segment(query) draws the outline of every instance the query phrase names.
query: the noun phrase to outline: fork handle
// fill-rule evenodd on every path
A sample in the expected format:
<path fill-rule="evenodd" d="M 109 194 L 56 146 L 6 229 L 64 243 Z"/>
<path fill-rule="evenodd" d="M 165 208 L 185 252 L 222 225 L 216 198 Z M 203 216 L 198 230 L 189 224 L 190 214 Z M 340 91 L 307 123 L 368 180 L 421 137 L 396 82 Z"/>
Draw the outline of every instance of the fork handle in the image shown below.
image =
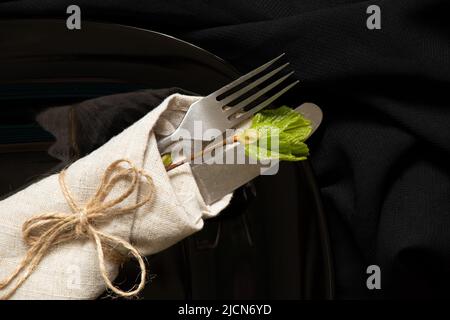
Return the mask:
<path fill-rule="evenodd" d="M 164 150 L 172 143 L 172 134 L 160 139 L 157 143 L 158 148 L 161 154 Z"/>

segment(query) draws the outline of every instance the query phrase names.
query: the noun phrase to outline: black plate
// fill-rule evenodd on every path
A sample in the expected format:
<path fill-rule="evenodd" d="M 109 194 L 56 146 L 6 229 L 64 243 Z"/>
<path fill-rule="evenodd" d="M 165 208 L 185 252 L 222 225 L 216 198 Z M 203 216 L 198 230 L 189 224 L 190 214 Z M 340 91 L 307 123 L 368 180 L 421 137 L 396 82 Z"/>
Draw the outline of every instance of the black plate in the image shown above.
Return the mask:
<path fill-rule="evenodd" d="M 105 93 L 116 90 L 121 84 L 126 88 L 131 84 L 152 87 L 189 87 L 192 91 L 204 94 L 211 92 L 237 75 L 236 71 L 219 58 L 193 45 L 166 35 L 151 31 L 118 25 L 88 22 L 84 24 L 82 30 L 68 31 L 63 20 L 9 20 L 0 22 L 0 37 L 2 45 L 0 56 L 2 67 L 0 82 L 4 84 L 13 82 L 24 83 L 47 82 L 58 83 L 64 87 L 63 83 L 71 82 L 111 84 L 112 88 L 92 87 L 93 91 L 101 89 Z M 54 95 L 53 91 L 46 92 Z M 72 93 L 78 91 L 73 88 Z"/>
<path fill-rule="evenodd" d="M 257 178 L 253 184 L 238 191 L 230 207 L 219 217 L 209 221 L 201 232 L 150 258 L 150 273 L 158 275 L 146 289 L 142 297 L 156 299 L 175 298 L 284 298 L 291 299 L 314 298 L 331 298 L 333 294 L 332 270 L 324 215 L 311 169 L 307 161 L 299 164 L 284 164 L 276 176 Z M 32 127 L 35 114 L 43 107 L 74 102 L 93 97 L 143 88 L 160 88 L 177 86 L 201 94 L 209 94 L 239 75 L 234 68 L 219 58 L 193 45 L 160 33 L 124 26 L 90 22 L 84 22 L 82 31 L 68 31 L 63 20 L 9 20 L 0 22 L 0 126 Z M 55 161 L 45 157 L 45 150 L 38 147 L 49 146 L 45 142 L 19 141 L 13 146 L 0 146 L 1 192 L 17 188 L 25 182 L 47 170 Z M 134 265 L 130 263 L 124 268 L 119 278 L 126 283 L 136 278 Z M 26 164 L 28 169 L 21 175 L 8 175 Z M 13 134 L 11 139 L 28 135 Z"/>

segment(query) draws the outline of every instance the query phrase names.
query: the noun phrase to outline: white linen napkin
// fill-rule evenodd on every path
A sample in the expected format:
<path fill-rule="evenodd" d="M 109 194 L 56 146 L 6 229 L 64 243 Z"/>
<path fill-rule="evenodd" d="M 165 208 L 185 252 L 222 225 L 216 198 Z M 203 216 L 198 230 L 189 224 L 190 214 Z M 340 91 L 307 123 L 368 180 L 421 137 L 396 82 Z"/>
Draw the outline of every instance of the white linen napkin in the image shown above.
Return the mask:
<path fill-rule="evenodd" d="M 78 204 L 83 205 L 93 196 L 107 167 L 114 161 L 120 159 L 129 159 L 137 168 L 141 168 L 151 176 L 155 187 L 152 200 L 141 207 L 129 213 L 104 222 L 98 227 L 103 233 L 121 238 L 130 243 L 143 255 L 150 255 L 165 249 L 202 228 L 204 219 L 216 215 L 228 205 L 231 198 L 231 194 L 210 206 L 206 205 L 201 196 L 191 172 L 189 163 L 166 172 L 157 147 L 155 134 L 169 134 L 179 123 L 188 107 L 200 98 L 175 94 L 162 102 L 158 107 L 97 150 L 72 164 L 66 171 L 66 184 Z M 94 299 L 105 291 L 105 282 L 100 273 L 97 250 L 93 239 L 87 238 L 67 241 L 52 247 L 28 278 L 10 298 L 15 299 Z M 52 175 L 36 183 L 0 202 L 0 282 L 11 274 L 21 262 L 29 247 L 22 239 L 22 226 L 27 219 L 43 213 L 58 212 L 73 214 L 61 190 L 58 180 L 58 175 Z M 106 270 L 110 279 L 114 279 L 120 266 L 111 259 L 106 259 Z M 118 207 L 133 205 L 137 202 L 142 191 L 138 189 L 121 203 Z M 127 186 L 120 182 L 111 192 L 110 197 L 118 196 Z M 0 296 L 6 295 L 10 286 L 0 290 Z"/>

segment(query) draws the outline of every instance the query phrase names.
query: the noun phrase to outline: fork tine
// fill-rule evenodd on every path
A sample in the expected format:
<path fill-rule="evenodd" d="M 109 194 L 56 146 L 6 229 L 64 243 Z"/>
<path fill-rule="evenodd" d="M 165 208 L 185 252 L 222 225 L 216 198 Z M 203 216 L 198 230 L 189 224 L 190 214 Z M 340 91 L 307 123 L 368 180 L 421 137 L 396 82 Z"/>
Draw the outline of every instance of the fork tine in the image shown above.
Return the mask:
<path fill-rule="evenodd" d="M 233 127 L 252 116 L 254 114 L 266 107 L 294 86 L 299 83 L 299 79 L 284 88 L 277 93 L 272 96 L 268 99 L 264 101 L 250 110 L 238 117 L 230 120 Z"/>
<path fill-rule="evenodd" d="M 236 105 L 225 111 L 223 112 L 227 115 L 230 116 L 235 113 L 246 107 L 249 104 L 258 98 L 278 85 L 294 73 L 293 71 L 289 73 L 270 84 L 265 87 L 249 97 L 242 101 Z"/>
<path fill-rule="evenodd" d="M 272 60 L 257 68 L 244 75 L 232 82 L 214 92 L 207 96 L 207 98 L 215 98 L 220 95 L 228 91 L 234 87 L 238 85 L 256 75 L 264 70 L 285 55 L 285 53 L 282 53 L 282 54 Z"/>
<path fill-rule="evenodd" d="M 289 63 L 287 63 L 275 69 L 269 73 L 258 79 L 254 81 L 245 87 L 241 89 L 229 96 L 228 96 L 219 102 L 224 106 L 238 98 L 247 92 L 270 78 L 289 65 Z"/>

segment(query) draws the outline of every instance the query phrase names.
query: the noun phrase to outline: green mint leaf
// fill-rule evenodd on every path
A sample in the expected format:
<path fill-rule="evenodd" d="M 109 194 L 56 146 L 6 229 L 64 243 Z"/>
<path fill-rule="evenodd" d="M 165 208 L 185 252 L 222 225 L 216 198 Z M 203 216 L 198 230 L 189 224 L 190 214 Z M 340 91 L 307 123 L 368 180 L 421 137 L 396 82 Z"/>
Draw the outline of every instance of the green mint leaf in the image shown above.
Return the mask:
<path fill-rule="evenodd" d="M 172 158 L 170 153 L 165 153 L 167 154 L 162 155 L 162 161 L 165 167 L 170 166 L 168 165 L 172 164 Z"/>
<path fill-rule="evenodd" d="M 250 127 L 237 136 L 237 140 L 245 145 L 247 155 L 259 160 L 266 159 L 275 159 L 287 161 L 294 161 L 305 160 L 309 154 L 308 146 L 304 142 L 308 137 L 312 130 L 310 121 L 287 106 L 283 106 L 277 109 L 264 110 L 258 113 L 254 116 Z M 279 145 L 273 145 L 277 140 Z"/>

